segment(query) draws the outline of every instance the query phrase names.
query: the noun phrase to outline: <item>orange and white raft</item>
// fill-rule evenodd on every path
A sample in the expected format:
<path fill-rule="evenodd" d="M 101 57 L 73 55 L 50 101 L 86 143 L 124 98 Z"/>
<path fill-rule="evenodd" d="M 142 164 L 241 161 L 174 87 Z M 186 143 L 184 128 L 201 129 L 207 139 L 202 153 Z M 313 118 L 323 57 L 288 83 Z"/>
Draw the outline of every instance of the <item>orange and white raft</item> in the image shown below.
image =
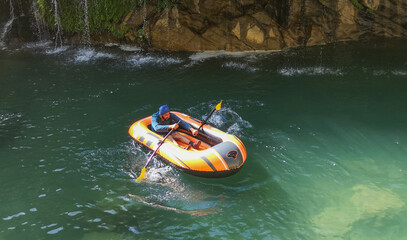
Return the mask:
<path fill-rule="evenodd" d="M 168 139 L 164 142 L 157 152 L 163 159 L 181 170 L 194 175 L 204 177 L 224 177 L 229 176 L 235 173 L 242 167 L 245 162 L 247 155 L 245 147 L 239 138 L 235 136 L 224 132 L 207 124 L 205 124 L 196 137 L 192 136 L 190 132 L 179 128 L 177 131 L 194 142 L 201 140 L 202 142 L 199 148 L 195 149 L 191 147 L 187 150 L 185 148 L 187 145 L 181 142 L 177 142 L 179 146 Z M 151 115 L 133 123 L 129 129 L 130 136 L 138 142 L 154 151 L 163 139 L 163 136 L 156 133 L 151 130 Z M 177 112 L 171 111 L 183 120 L 187 122 L 196 129 L 201 125 L 201 121 L 185 114 Z"/>

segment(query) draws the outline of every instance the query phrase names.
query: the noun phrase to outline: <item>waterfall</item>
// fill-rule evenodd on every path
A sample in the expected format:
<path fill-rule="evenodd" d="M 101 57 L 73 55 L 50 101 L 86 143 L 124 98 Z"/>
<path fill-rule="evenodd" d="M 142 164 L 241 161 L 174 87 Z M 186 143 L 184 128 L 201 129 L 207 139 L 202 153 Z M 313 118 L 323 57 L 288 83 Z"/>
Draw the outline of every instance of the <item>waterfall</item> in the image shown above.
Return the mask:
<path fill-rule="evenodd" d="M 170 48 L 170 38 L 169 21 L 169 11 L 168 0 L 164 11 L 165 19 L 166 35 L 167 40 L 166 45 L 167 45 L 166 47 L 168 51 Z"/>
<path fill-rule="evenodd" d="M 33 14 L 35 20 L 36 21 L 32 23 L 33 28 L 35 28 L 37 37 L 39 41 L 42 41 L 46 39 L 48 35 L 47 33 L 46 35 L 46 29 L 45 25 L 42 20 L 41 17 L 38 5 L 37 0 L 33 0 L 32 3 L 31 10 Z"/>
<path fill-rule="evenodd" d="M 62 28 L 60 18 L 58 11 L 58 7 L 57 0 L 52 0 L 53 9 L 54 13 L 54 18 L 55 22 L 54 24 L 55 38 L 54 36 L 55 42 L 55 47 L 62 46 Z"/>
<path fill-rule="evenodd" d="M 171 42 L 170 37 L 170 5 L 171 7 L 169 0 L 167 0 L 165 4 L 165 8 L 164 12 L 165 18 L 165 27 L 167 28 L 166 32 L 167 38 L 167 50 L 170 50 L 171 45 L 170 47 Z"/>
<path fill-rule="evenodd" d="M 91 45 L 90 32 L 89 22 L 88 9 L 88 0 L 83 0 L 82 5 L 83 3 L 83 9 L 84 13 L 83 17 L 85 25 L 85 27 L 83 35 L 83 41 L 85 45 L 89 47 Z"/>
<path fill-rule="evenodd" d="M 4 40 L 5 37 L 10 30 L 14 21 L 15 17 L 14 13 L 14 9 L 13 5 L 12 0 L 9 0 L 10 8 L 10 18 L 7 22 L 3 28 L 3 29 L 0 36 L 0 46 L 4 46 L 5 45 Z"/>
<path fill-rule="evenodd" d="M 148 41 L 149 40 L 148 31 L 146 28 L 147 26 L 147 9 L 146 0 L 144 0 L 143 3 L 143 26 L 142 26 L 144 38 Z"/>

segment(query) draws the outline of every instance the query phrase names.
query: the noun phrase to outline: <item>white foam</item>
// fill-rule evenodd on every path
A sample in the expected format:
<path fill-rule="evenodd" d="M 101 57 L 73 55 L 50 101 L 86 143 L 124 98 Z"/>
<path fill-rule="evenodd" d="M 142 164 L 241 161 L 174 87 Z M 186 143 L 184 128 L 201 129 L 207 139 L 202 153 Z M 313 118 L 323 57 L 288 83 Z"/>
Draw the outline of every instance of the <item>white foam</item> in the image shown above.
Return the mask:
<path fill-rule="evenodd" d="M 90 61 L 95 54 L 96 53 L 92 50 L 88 49 L 83 49 L 79 50 L 75 57 L 75 62 L 86 62 Z"/>
<path fill-rule="evenodd" d="M 285 68 L 278 70 L 278 74 L 279 73 L 284 76 L 288 76 L 307 75 L 312 75 L 310 76 L 319 75 L 330 75 L 343 76 L 344 74 L 340 69 L 336 69 L 321 67 L 308 67 L 306 68 Z"/>
<path fill-rule="evenodd" d="M 52 41 L 41 41 L 37 42 L 34 42 L 28 43 L 23 46 L 26 48 L 32 49 L 41 48 L 46 48 L 52 46 Z"/>
<path fill-rule="evenodd" d="M 120 45 L 116 43 L 115 43 L 107 43 L 103 46 L 110 47 L 116 47 Z"/>
<path fill-rule="evenodd" d="M 120 45 L 119 48 L 124 51 L 131 52 L 136 52 L 141 51 L 141 48 L 137 47 L 138 46 L 128 45 Z"/>
<path fill-rule="evenodd" d="M 147 177 L 148 175 L 148 180 L 151 182 L 158 182 L 164 178 L 164 176 L 172 170 L 170 166 L 164 166 L 166 167 L 154 168 L 150 168 Z"/>
<path fill-rule="evenodd" d="M 45 53 L 51 55 L 56 54 L 60 54 L 58 53 L 64 52 L 70 48 L 67 46 L 62 46 L 60 47 L 54 48 L 46 50 Z"/>
<path fill-rule="evenodd" d="M 398 76 L 406 76 L 407 75 L 407 71 L 399 70 L 396 70 L 392 71 L 392 74 Z"/>
<path fill-rule="evenodd" d="M 74 58 L 74 61 L 79 63 L 93 61 L 93 60 L 102 59 L 110 59 L 115 58 L 115 55 L 111 54 L 112 53 L 98 52 L 92 49 L 80 49 L 77 53 Z"/>
<path fill-rule="evenodd" d="M 236 135 L 237 134 L 241 131 L 241 129 L 238 123 L 235 123 L 227 129 L 227 133 Z"/>
<path fill-rule="evenodd" d="M 131 65 L 139 67 L 150 64 L 164 66 L 175 64 L 178 64 L 183 62 L 181 59 L 169 57 L 158 57 L 149 55 L 145 56 L 141 55 L 134 55 L 128 59 L 128 61 Z"/>
<path fill-rule="evenodd" d="M 8 113 L 4 114 L 1 114 L 0 117 L 0 126 L 5 124 L 2 124 L 9 120 L 11 119 L 18 118 L 22 117 L 23 115 L 20 113 L 13 114 Z"/>
<path fill-rule="evenodd" d="M 380 70 L 377 70 L 373 71 L 373 73 L 374 76 L 379 76 L 386 75 L 386 71 Z"/>
<path fill-rule="evenodd" d="M 209 121 L 211 124 L 218 128 L 228 129 L 225 131 L 230 134 L 239 135 L 241 134 L 244 129 L 250 128 L 254 127 L 249 122 L 245 120 L 237 113 L 231 109 L 226 107 L 224 107 L 215 114 L 213 115 Z M 203 117 L 204 119 L 207 117 Z"/>
<path fill-rule="evenodd" d="M 95 56 L 93 57 L 96 59 L 103 58 L 112 59 L 116 57 L 114 54 L 102 52 L 97 52 Z"/>
<path fill-rule="evenodd" d="M 246 63 L 228 62 L 227 62 L 222 65 L 222 67 L 224 67 L 239 70 L 244 70 L 250 72 L 255 72 L 259 70 L 259 68 L 253 67 L 249 65 Z"/>

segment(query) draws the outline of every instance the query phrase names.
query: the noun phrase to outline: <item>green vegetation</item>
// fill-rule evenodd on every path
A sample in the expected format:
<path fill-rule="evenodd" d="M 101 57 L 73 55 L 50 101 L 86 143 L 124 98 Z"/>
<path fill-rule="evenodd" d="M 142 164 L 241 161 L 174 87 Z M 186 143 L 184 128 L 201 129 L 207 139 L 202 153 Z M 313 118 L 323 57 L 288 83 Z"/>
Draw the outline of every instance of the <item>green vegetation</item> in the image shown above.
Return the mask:
<path fill-rule="evenodd" d="M 157 3 L 157 8 L 160 10 L 162 10 L 168 7 L 171 7 L 171 2 L 168 0 L 158 0 Z"/>
<path fill-rule="evenodd" d="M 357 8 L 361 10 L 363 10 L 371 14 L 375 13 L 374 12 L 374 10 L 366 6 L 365 6 L 358 1 L 360 0 L 350 0 L 353 5 Z"/>
<path fill-rule="evenodd" d="M 354 6 L 358 8 L 358 9 L 362 9 L 363 11 L 364 7 L 361 3 L 360 4 L 358 0 L 350 0 Z"/>
<path fill-rule="evenodd" d="M 137 30 L 137 36 L 139 39 L 143 39 L 144 37 L 144 30 L 141 28 Z"/>
<path fill-rule="evenodd" d="M 125 39 L 125 36 L 131 29 L 124 24 L 120 24 L 124 17 L 131 12 L 134 8 L 139 7 L 147 0 L 87 0 L 88 17 L 90 34 L 106 31 L 111 33 L 116 37 L 120 39 Z M 75 33 L 79 33 L 85 31 L 86 28 L 84 18 L 85 20 L 85 0 L 57 0 L 59 20 L 64 31 Z M 54 6 L 52 0 L 36 0 L 39 6 L 40 14 L 45 24 L 54 29 L 56 21 L 55 22 Z"/>

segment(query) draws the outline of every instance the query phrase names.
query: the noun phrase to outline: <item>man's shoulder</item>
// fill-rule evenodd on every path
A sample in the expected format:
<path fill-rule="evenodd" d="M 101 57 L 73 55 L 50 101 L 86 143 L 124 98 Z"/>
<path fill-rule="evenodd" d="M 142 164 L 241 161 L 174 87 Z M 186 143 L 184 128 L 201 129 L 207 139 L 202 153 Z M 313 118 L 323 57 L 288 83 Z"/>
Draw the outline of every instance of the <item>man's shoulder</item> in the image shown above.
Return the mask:
<path fill-rule="evenodd" d="M 151 115 L 154 117 L 155 117 L 159 116 L 159 112 L 156 112 Z"/>

